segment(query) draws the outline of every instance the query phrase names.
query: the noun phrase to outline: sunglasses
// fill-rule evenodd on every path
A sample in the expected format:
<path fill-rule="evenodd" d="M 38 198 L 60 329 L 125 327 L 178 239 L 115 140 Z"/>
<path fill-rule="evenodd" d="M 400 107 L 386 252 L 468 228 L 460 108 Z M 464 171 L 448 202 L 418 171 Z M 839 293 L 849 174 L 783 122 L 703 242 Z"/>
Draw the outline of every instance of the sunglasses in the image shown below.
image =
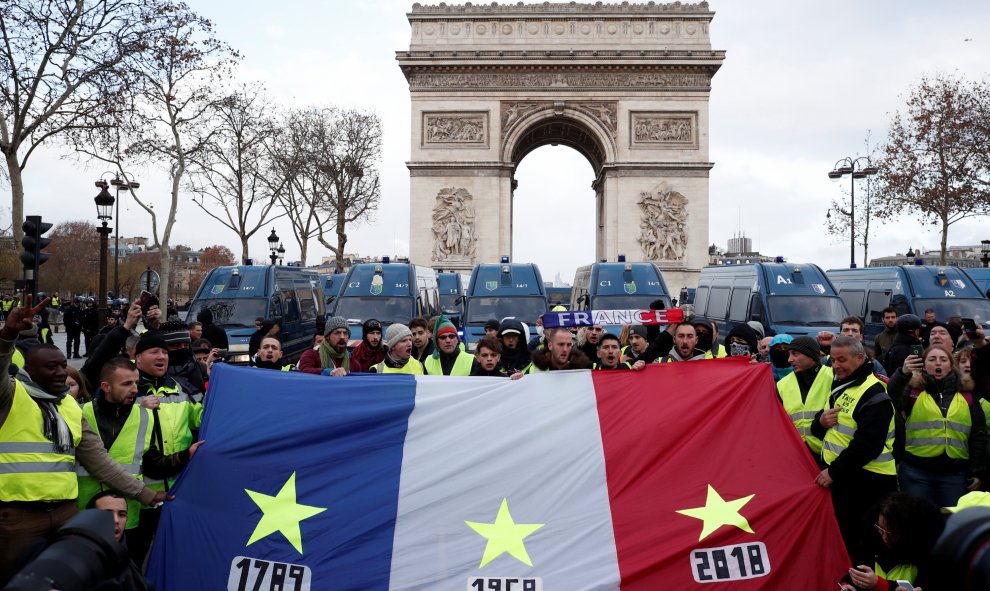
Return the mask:
<path fill-rule="evenodd" d="M 444 335 L 437 336 L 438 340 L 445 340 L 456 339 L 457 337 L 456 335 L 452 334 L 446 334 Z"/>

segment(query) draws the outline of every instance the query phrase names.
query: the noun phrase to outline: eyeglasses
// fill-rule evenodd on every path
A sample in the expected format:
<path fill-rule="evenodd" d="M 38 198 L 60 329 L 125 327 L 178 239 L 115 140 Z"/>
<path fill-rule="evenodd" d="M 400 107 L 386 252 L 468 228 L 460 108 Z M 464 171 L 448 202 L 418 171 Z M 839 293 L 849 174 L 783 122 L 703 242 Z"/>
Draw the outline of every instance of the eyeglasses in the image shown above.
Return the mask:
<path fill-rule="evenodd" d="M 441 335 L 437 337 L 439 341 L 440 340 L 444 340 L 455 339 L 458 337 L 454 334 L 444 334 L 446 335 Z"/>
<path fill-rule="evenodd" d="M 891 535 L 891 532 L 883 528 L 878 524 L 880 523 L 876 523 L 875 522 L 874 527 L 877 531 L 879 533 L 882 535 Z"/>
<path fill-rule="evenodd" d="M 331 332 L 331 336 L 347 336 L 350 332 L 345 329 L 336 329 Z"/>

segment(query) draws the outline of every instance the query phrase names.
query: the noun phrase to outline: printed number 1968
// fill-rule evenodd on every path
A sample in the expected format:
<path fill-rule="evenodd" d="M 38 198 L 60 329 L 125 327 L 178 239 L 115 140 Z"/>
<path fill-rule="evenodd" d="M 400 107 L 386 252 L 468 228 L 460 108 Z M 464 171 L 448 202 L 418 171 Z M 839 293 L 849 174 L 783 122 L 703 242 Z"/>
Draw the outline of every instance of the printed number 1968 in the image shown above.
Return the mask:
<path fill-rule="evenodd" d="M 227 591 L 310 591 L 312 579 L 311 571 L 307 566 L 276 562 L 240 556 L 236 556 L 232 561 L 227 586 Z"/>

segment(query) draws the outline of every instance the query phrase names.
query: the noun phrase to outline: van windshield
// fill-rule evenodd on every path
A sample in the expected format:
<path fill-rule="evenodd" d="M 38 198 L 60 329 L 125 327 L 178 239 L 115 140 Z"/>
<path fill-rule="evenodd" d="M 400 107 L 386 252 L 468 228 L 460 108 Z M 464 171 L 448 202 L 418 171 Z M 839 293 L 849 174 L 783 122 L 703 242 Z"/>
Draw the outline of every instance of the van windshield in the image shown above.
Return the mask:
<path fill-rule="evenodd" d="M 947 322 L 951 317 L 956 316 L 963 318 L 971 318 L 978 323 L 990 321 L 990 300 L 984 299 L 956 299 L 952 298 L 928 299 L 917 298 L 914 302 L 915 309 L 919 314 L 929 308 L 934 309 L 938 322 Z"/>
<path fill-rule="evenodd" d="M 443 314 L 448 315 L 452 314 L 457 315 L 461 314 L 460 306 L 456 302 L 461 296 L 458 294 L 440 294 L 440 304 Z"/>
<path fill-rule="evenodd" d="M 491 319 L 503 319 L 507 317 L 513 317 L 532 326 L 538 317 L 547 311 L 547 304 L 545 298 L 533 296 L 534 297 L 475 297 L 470 299 L 467 323 L 471 324 L 480 325 Z"/>
<path fill-rule="evenodd" d="M 767 296 L 770 319 L 773 324 L 804 326 L 839 326 L 841 321 L 846 315 L 846 310 L 840 298 L 836 297 L 814 296 Z"/>
<path fill-rule="evenodd" d="M 665 296 L 653 295 L 647 295 L 614 295 L 604 296 L 600 295 L 593 298 L 592 305 L 592 310 L 648 310 L 651 302 L 660 299 L 664 300 L 665 307 L 670 308 L 670 303 L 669 298 Z"/>
<path fill-rule="evenodd" d="M 348 323 L 354 325 L 360 325 L 366 320 L 374 318 L 385 324 L 398 323 L 407 324 L 411 318 L 416 316 L 413 297 L 384 297 L 380 296 L 360 297 L 343 296 L 338 299 L 334 315 L 347 319 Z"/>
<path fill-rule="evenodd" d="M 255 319 L 259 317 L 267 317 L 266 310 L 266 300 L 261 298 L 238 298 L 236 299 L 202 299 L 194 301 L 190 307 L 187 316 L 190 321 L 195 320 L 200 311 L 208 309 L 212 312 L 214 324 L 224 327 L 254 327 Z"/>

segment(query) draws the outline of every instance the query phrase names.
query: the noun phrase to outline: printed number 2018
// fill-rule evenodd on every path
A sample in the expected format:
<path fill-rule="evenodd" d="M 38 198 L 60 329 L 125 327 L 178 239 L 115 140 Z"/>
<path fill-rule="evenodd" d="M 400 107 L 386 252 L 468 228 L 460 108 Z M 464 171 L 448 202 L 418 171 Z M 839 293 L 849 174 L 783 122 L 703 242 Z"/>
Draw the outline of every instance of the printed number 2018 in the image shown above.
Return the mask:
<path fill-rule="evenodd" d="M 770 571 L 770 564 L 765 545 L 761 542 L 745 544 L 706 549 L 697 549 L 692 552 L 692 568 L 695 581 L 701 583 L 741 580 L 766 576 Z"/>
<path fill-rule="evenodd" d="M 237 556 L 232 562 L 228 580 L 227 591 L 309 591 L 311 586 L 311 570 L 305 566 L 269 561 L 247 557 Z"/>

